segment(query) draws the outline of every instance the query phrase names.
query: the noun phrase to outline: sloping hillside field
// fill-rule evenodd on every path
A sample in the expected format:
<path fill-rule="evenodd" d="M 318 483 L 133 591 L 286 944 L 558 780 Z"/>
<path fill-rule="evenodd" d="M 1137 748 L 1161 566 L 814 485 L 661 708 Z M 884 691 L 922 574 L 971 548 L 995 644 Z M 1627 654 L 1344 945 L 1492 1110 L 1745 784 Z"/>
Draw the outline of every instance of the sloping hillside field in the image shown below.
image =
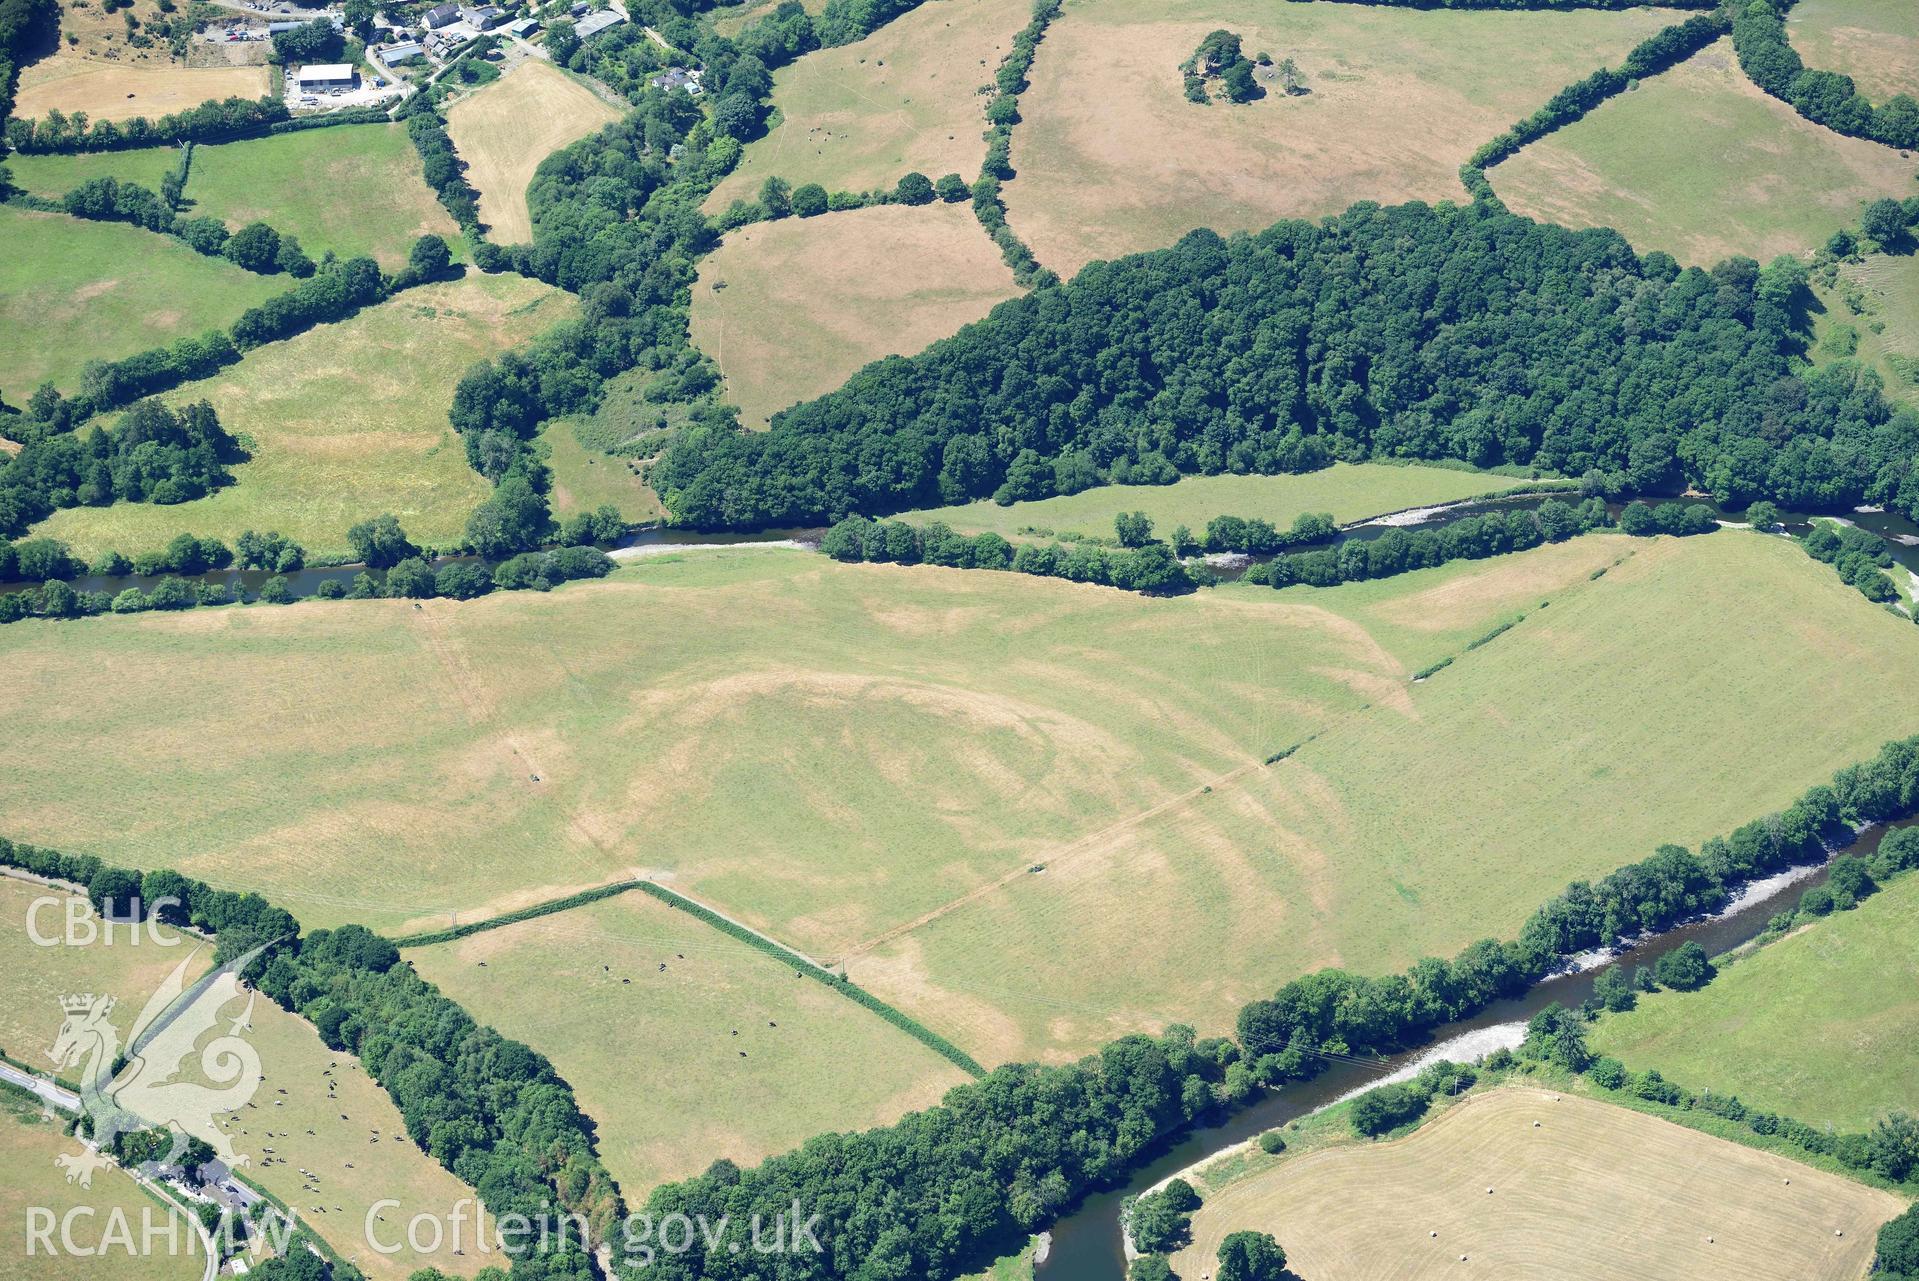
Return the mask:
<path fill-rule="evenodd" d="M 1017 176 L 1005 190 L 1010 220 L 1043 264 L 1068 277 L 1089 261 L 1170 245 L 1195 226 L 1226 232 L 1262 228 L 1283 217 L 1315 218 L 1339 212 L 1357 200 L 1460 199 L 1457 167 L 1483 142 L 1572 82 L 1602 65 L 1614 65 L 1638 42 L 1678 17 L 1670 11 L 1450 12 L 1346 4 L 1254 3 L 1249 0 L 1072 0 L 1039 47 L 1012 152 Z M 1239 33 L 1246 54 L 1294 59 L 1310 92 L 1294 97 L 1273 84 L 1263 97 L 1246 104 L 1188 102 L 1178 66 L 1213 28 Z"/>

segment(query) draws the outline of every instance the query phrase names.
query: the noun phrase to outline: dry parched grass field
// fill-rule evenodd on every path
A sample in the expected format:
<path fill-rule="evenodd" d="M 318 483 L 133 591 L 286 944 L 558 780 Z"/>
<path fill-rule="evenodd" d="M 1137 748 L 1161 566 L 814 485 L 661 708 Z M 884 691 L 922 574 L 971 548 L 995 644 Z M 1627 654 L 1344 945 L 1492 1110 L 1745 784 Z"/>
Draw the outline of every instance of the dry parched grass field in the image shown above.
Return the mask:
<path fill-rule="evenodd" d="M 1217 600 L 1309 628 L 1347 619 L 1355 634 L 1341 674 L 1370 706 L 1330 721 L 1318 738 L 1272 768 L 1254 764 L 1207 780 L 1211 788 L 1155 808 L 1151 796 L 1084 824 L 1078 841 L 1038 848 L 1045 874 L 1022 877 L 850 956 L 850 975 L 986 1060 L 1082 1054 L 1122 1031 L 1178 1021 L 1224 1032 L 1243 1002 L 1323 964 L 1379 975 L 1487 936 L 1512 937 L 1536 905 L 1577 877 L 1598 877 L 1671 841 L 1688 845 L 1786 804 L 1811 784 L 1911 731 L 1911 717 L 1882 691 L 1919 678 L 1909 622 L 1876 609 L 1785 540 L 1731 531 L 1686 541 L 1589 537 L 1533 552 L 1330 590 L 1237 588 Z M 1674 726 L 1707 724 L 1739 734 L 1766 725 L 1766 752 L 1708 752 Z M 1412 672 L 1474 638 L 1523 610 L 1526 621 L 1421 684 L 1406 684 Z M 1327 661 L 1302 654 L 1262 673 L 1248 654 L 1244 674 L 1277 696 L 1300 668 Z M 1629 555 L 1595 582 L 1589 573 Z"/>
<path fill-rule="evenodd" d="M 1860 91 L 1877 105 L 1900 93 L 1919 97 L 1919 17 L 1910 0 L 1803 0 L 1787 14 L 1788 38 L 1807 66 L 1852 77 Z"/>
<path fill-rule="evenodd" d="M 1517 926 L 1568 879 L 1600 875 L 1669 841 L 1692 843 L 1770 809 L 1912 726 L 1888 690 L 1919 681 L 1911 633 L 1785 541 L 1730 531 L 1682 542 L 1605 536 L 1333 590 L 1236 588 L 1165 601 L 1020 575 L 835 563 L 808 553 L 756 549 L 647 559 L 599 583 L 471 601 L 327 603 L 11 626 L 0 633 L 0 717 L 17 728 L 19 764 L 0 776 L 0 801 L 15 837 L 256 889 L 317 927 L 352 919 L 392 931 L 491 914 L 652 868 L 698 898 L 825 960 L 986 1061 L 1076 1055 L 1122 1032 L 1179 1021 L 1218 1031 L 1244 1001 L 1322 963 L 1376 974 Z M 1527 620 L 1422 684 L 1408 678 L 1523 610 Z M 1709 724 L 1731 743 L 1765 731 L 1765 752 L 1708 751 L 1673 726 Z M 100 682 L 100 670 L 167 671 L 166 682 Z"/>
<path fill-rule="evenodd" d="M 1031 0 L 930 0 L 854 45 L 815 51 L 776 73 L 773 101 L 780 114 L 777 126 L 745 149 L 739 167 L 718 185 L 704 207 L 716 213 L 737 198 L 752 201 L 766 177 L 779 176 L 796 186 L 815 181 L 831 191 L 892 187 L 904 173 L 917 170 L 932 178 L 956 171 L 971 183 L 986 153 L 983 86 L 989 85 L 1016 32 L 1029 22 Z"/>
<path fill-rule="evenodd" d="M 1168 245 L 1196 226 L 1226 231 L 1262 228 L 1281 218 L 1333 215 L 1359 200 L 1464 199 L 1456 170 L 1476 147 L 1577 78 L 1618 61 L 1636 43 L 1676 18 L 1672 11 L 1447 12 L 1261 0 L 1071 0 L 1040 45 L 1011 154 L 1018 175 L 1005 189 L 1010 221 L 1043 264 L 1068 277 L 1089 261 Z M 1197 105 L 1185 100 L 1179 66 L 1208 32 L 1222 26 L 1242 35 L 1246 54 L 1295 59 L 1312 93 L 1290 97 L 1276 87 L 1254 103 Z"/>
<path fill-rule="evenodd" d="M 987 314 L 995 304 L 1019 293 L 1011 273 L 966 204 L 919 206 L 884 206 L 749 226 L 730 233 L 719 249 L 702 261 L 694 288 L 691 327 L 694 341 L 719 364 L 729 400 L 741 407 L 744 426 L 762 428 L 776 411 L 834 390 L 859 368 L 886 355 L 910 355 Z"/>
<path fill-rule="evenodd" d="M 1514 212 L 1575 227 L 1604 226 L 1616 229 L 1639 251 L 1664 250 L 1686 264 L 1709 265 L 1737 253 L 1765 261 L 1783 253 L 1804 254 L 1843 227 L 1856 226 L 1864 204 L 1882 196 L 1910 196 L 1919 162 L 1889 147 L 1833 133 L 1800 117 L 1791 107 L 1762 93 L 1738 67 L 1728 38 L 1523 151 L 1490 172 L 1490 182 Z"/>
<path fill-rule="evenodd" d="M 527 59 L 493 83 L 454 104 L 447 114 L 448 130 L 457 152 L 467 165 L 466 179 L 480 194 L 480 214 L 493 240 L 504 245 L 531 241 L 532 233 L 525 192 L 540 162 L 555 151 L 619 118 L 619 112 L 577 81 L 541 59 Z"/>
<path fill-rule="evenodd" d="M 1402 1139 L 1338 1146 L 1278 1161 L 1210 1196 L 1193 1218 L 1193 1244 L 1173 1257 L 1174 1270 L 1184 1278 L 1208 1275 L 1223 1237 L 1236 1229 L 1273 1232 L 1299 1276 L 1393 1279 L 1578 1276 L 1589 1281 L 1856 1281 L 1871 1262 L 1876 1228 L 1905 1209 L 1901 1197 L 1594 1099 L 1511 1085 L 1473 1095 Z"/>
<path fill-rule="evenodd" d="M 150 119 L 228 97 L 255 99 L 266 96 L 269 87 L 267 67 L 189 68 L 175 64 L 149 63 L 134 65 L 97 61 L 62 52 L 22 68 L 13 115 L 20 118 L 41 117 L 56 109 L 70 115 L 82 111 L 91 119 L 118 121 L 142 115 Z"/>
<path fill-rule="evenodd" d="M 329 1051 L 310 1025 L 261 996 L 253 1005 L 247 1038 L 259 1053 L 265 1081 L 254 1101 L 222 1121 L 237 1150 L 250 1158 L 244 1173 L 294 1208 L 306 1223 L 370 1276 L 398 1281 L 425 1265 L 469 1276 L 486 1260 L 453 1255 L 451 1243 L 434 1255 L 405 1248 L 390 1256 L 371 1249 L 361 1228 L 373 1202 L 390 1196 L 403 1202 L 401 1209 L 384 1211 L 386 1225 L 401 1225 L 421 1211 L 444 1218 L 471 1191 L 405 1138 L 404 1123 L 390 1098 L 350 1056 Z M 146 932 L 78 945 L 38 946 L 27 932 L 33 902 L 50 898 L 61 906 L 38 911 L 33 924 L 42 936 L 62 936 L 65 902 L 76 902 L 92 920 L 92 907 L 57 890 L 12 878 L 0 878 L 0 957 L 10 981 L 0 987 L 0 1048 L 16 1059 L 47 1071 L 55 1067 L 46 1057 L 64 1019 L 59 998 L 78 993 L 112 994 L 118 1001 L 110 1019 L 125 1035 L 147 1000 L 181 961 L 189 960 L 188 983 L 211 967 L 212 945 L 160 926 L 158 944 Z M 0 1206 L 14 1190 L 33 1185 L 39 1172 L 0 1163 Z M 205 1081 L 191 1059 L 184 1065 L 181 1079 Z M 404 1243 L 404 1232 L 382 1229 L 383 1241 Z M 0 1218 L 0 1232 L 14 1233 L 15 1221 Z"/>
<path fill-rule="evenodd" d="M 790 967 L 638 891 L 447 944 L 408 950 L 407 960 L 477 1018 L 549 1055 L 598 1125 L 601 1156 L 636 1205 L 660 1181 L 691 1176 L 722 1156 L 747 1166 L 820 1133 L 890 1123 L 907 1111 L 932 1105 L 965 1075 L 917 1041 L 816 981 L 799 979 Z"/>
<path fill-rule="evenodd" d="M 491 489 L 470 467 L 446 416 L 458 380 L 477 359 L 519 344 L 571 313 L 571 297 L 518 276 L 470 274 L 462 280 L 423 286 L 350 318 L 259 349 L 226 372 L 167 395 L 169 403 L 208 398 L 229 430 L 252 437 L 251 459 L 232 468 L 236 482 L 199 501 L 169 507 L 129 503 L 59 511 L 35 529 L 66 540 L 84 557 L 113 547 L 130 553 L 162 546 L 177 531 L 232 540 L 246 528 L 279 530 L 303 544 L 311 555 L 346 555 L 348 526 L 385 511 L 393 512 L 416 541 L 444 545 L 458 541 L 469 513 Z"/>

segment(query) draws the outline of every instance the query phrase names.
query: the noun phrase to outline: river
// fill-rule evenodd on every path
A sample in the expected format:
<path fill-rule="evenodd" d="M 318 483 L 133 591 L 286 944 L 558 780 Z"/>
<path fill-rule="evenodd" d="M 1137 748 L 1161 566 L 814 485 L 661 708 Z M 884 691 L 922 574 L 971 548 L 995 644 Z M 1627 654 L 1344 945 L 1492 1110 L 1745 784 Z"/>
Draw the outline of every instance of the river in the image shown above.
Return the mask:
<path fill-rule="evenodd" d="M 1048 1258 L 1034 1269 L 1037 1281 L 1123 1281 L 1126 1267 L 1119 1225 L 1120 1205 L 1188 1167 L 1275 1128 L 1379 1084 L 1408 1077 L 1427 1062 L 1445 1058 L 1473 1060 L 1501 1046 L 1517 1046 L 1527 1020 L 1553 1002 L 1575 1008 L 1591 995 L 1599 973 L 1614 960 L 1629 967 L 1648 965 L 1685 942 L 1697 942 L 1709 955 L 1720 955 L 1760 935 L 1774 914 L 1795 903 L 1799 894 L 1826 879 L 1824 865 L 1769 878 L 1740 893 L 1723 913 L 1679 925 L 1614 954 L 1589 956 L 1537 984 L 1521 996 L 1495 1002 L 1471 1018 L 1440 1027 L 1426 1043 L 1371 1062 L 1329 1061 L 1319 1077 L 1263 1094 L 1255 1102 L 1211 1125 L 1183 1132 L 1121 1186 L 1088 1195 L 1071 1215 L 1052 1225 Z M 1872 854 L 1887 831 L 1919 820 L 1870 827 L 1833 854 Z"/>

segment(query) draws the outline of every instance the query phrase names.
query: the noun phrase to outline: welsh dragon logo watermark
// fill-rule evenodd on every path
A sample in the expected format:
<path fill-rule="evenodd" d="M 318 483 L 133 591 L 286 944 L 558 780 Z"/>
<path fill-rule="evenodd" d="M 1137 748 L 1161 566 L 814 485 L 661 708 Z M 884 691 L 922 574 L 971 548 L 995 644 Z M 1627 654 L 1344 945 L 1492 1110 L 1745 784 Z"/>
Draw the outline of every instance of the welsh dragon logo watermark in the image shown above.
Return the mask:
<path fill-rule="evenodd" d="M 240 976 L 266 944 L 222 965 L 190 986 L 185 981 L 198 949 L 180 962 L 147 1001 L 128 1034 L 125 1050 L 110 1016 L 116 1001 L 111 995 L 78 994 L 60 999 L 65 1019 L 48 1056 L 57 1068 L 78 1068 L 81 1102 L 91 1139 L 77 1152 L 56 1157 L 68 1180 L 90 1188 L 95 1171 L 114 1162 L 108 1155 L 121 1135 L 160 1130 L 170 1138 L 165 1154 L 140 1162 L 141 1172 L 151 1176 L 180 1162 L 192 1137 L 202 1140 L 229 1169 L 247 1165 L 247 1156 L 237 1151 L 215 1118 L 250 1103 L 263 1081 L 259 1051 L 246 1039 L 257 994 L 242 987 Z M 178 1079 L 203 1038 L 224 1023 L 224 1030 L 198 1049 L 198 1068 L 207 1083 Z M 244 997 L 245 1005 L 236 1016 L 224 1017 L 223 1012 Z"/>

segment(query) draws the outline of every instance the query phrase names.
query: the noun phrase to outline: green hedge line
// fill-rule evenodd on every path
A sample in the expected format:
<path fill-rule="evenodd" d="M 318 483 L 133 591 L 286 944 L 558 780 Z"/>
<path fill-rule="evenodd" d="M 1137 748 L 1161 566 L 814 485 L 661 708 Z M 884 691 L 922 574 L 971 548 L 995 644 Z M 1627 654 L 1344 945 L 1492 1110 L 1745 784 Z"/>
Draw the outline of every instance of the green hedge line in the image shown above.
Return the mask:
<path fill-rule="evenodd" d="M 435 931 L 395 938 L 394 945 L 403 948 L 428 946 L 452 941 L 524 921 L 560 912 L 625 893 L 641 886 L 644 882 L 626 881 L 599 887 L 484 920 Z"/>
<path fill-rule="evenodd" d="M 787 948 L 715 913 L 710 909 L 654 882 L 640 881 L 637 888 L 770 956 L 795 966 L 797 971 L 825 984 L 871 1011 L 922 1043 L 976 1079 L 986 1077 L 986 1070 L 972 1057 L 948 1040 L 894 1007 L 842 977 L 835 975 Z"/>

